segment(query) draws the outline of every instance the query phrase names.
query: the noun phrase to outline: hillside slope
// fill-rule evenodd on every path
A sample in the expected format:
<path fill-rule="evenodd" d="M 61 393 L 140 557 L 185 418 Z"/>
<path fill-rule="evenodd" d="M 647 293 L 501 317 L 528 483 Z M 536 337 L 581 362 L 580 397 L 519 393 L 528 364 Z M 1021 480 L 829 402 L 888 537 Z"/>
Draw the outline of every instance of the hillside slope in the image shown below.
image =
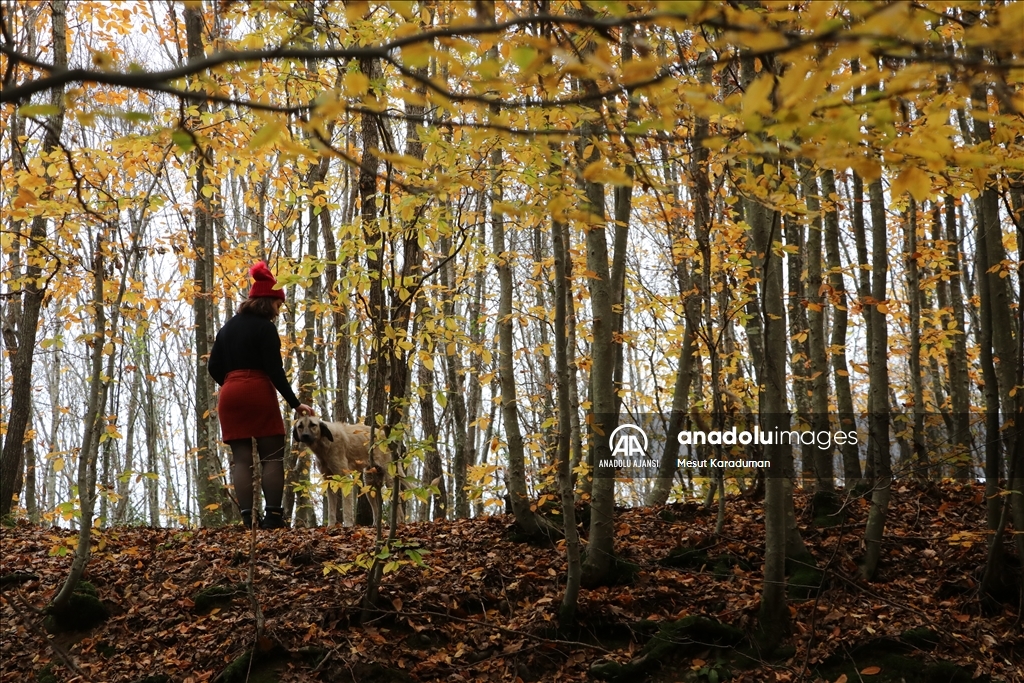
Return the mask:
<path fill-rule="evenodd" d="M 867 584 L 856 578 L 866 501 L 852 500 L 846 523 L 821 529 L 802 517 L 804 538 L 824 573 L 823 590 L 802 584 L 791 588 L 792 647 L 766 660 L 742 635 L 753 633 L 759 602 L 763 520 L 759 502 L 730 498 L 724 535 L 714 538 L 714 515 L 691 504 L 619 511 L 617 551 L 641 568 L 633 584 L 581 591 L 578 627 L 558 631 L 555 624 L 565 566 L 560 550 L 527 546 L 506 540 L 512 519 L 501 517 L 401 527 L 406 546 L 423 550 L 425 568 L 408 563 L 384 578 L 379 617 L 366 627 L 358 625 L 366 572 L 356 566 L 343 576 L 331 566 L 352 561 L 373 549 L 369 530 L 316 528 L 257 532 L 254 562 L 250 563 L 250 537 L 238 529 L 194 530 L 115 528 L 98 533 L 86 577 L 111 616 L 90 631 L 45 636 L 40 610 L 58 589 L 68 569 L 74 536 L 65 530 L 20 526 L 2 530 L 1 681 L 74 680 L 76 666 L 84 680 L 114 682 L 244 680 L 252 658 L 249 681 L 575 681 L 604 679 L 675 681 L 786 681 L 981 680 L 1024 681 L 1024 636 L 1016 601 L 982 615 L 974 588 L 985 556 L 983 489 L 965 485 L 921 486 L 896 484 L 880 582 Z M 255 606 L 244 584 L 250 571 L 267 635 L 254 648 Z M 694 615 L 735 627 L 736 638 L 715 635 L 713 621 L 689 620 L 680 631 L 665 626 Z"/>

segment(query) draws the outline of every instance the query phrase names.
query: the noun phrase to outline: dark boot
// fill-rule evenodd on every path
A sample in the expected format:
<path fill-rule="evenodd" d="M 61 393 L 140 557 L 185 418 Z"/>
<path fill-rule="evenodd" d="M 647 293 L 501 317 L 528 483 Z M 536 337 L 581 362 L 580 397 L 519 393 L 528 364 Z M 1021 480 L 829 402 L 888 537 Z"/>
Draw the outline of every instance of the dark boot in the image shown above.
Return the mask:
<path fill-rule="evenodd" d="M 242 524 L 244 529 L 248 530 L 252 529 L 253 525 L 253 517 L 251 509 L 244 509 L 240 511 L 242 520 Z"/>
<path fill-rule="evenodd" d="M 283 517 L 283 507 L 271 507 L 267 506 L 265 517 L 260 522 L 260 528 L 265 529 L 274 529 L 287 527 Z"/>

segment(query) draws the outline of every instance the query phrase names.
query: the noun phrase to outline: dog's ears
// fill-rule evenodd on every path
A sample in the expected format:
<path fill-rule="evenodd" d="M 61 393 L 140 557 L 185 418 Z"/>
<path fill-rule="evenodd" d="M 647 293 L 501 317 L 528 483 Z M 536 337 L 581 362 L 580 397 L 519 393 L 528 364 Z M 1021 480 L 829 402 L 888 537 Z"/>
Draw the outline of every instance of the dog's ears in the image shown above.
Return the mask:
<path fill-rule="evenodd" d="M 319 429 L 321 437 L 329 441 L 333 442 L 334 440 L 333 435 L 331 430 L 321 421 L 319 424 Z"/>
<path fill-rule="evenodd" d="M 299 435 L 297 427 L 297 425 L 293 425 L 292 434 L 292 439 L 294 443 L 298 443 L 299 441 Z"/>

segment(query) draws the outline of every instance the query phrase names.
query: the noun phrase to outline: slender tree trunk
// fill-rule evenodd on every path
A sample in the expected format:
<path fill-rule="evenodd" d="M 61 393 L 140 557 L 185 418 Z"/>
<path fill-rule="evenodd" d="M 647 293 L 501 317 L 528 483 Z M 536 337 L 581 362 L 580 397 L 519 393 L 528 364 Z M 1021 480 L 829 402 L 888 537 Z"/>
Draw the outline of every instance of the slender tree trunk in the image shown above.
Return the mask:
<path fill-rule="evenodd" d="M 80 523 L 75 554 L 70 571 L 57 595 L 53 599 L 51 607 L 57 613 L 67 610 L 72 595 L 84 572 L 91 554 L 91 531 L 93 526 L 96 495 L 97 462 L 103 418 L 102 410 L 106 403 L 109 381 L 104 381 L 103 372 L 104 348 L 107 329 L 104 296 L 104 282 L 103 235 L 97 238 L 94 252 L 93 265 L 93 285 L 94 331 L 91 339 L 89 396 L 85 419 L 85 431 L 79 456 L 77 482 L 80 505 Z"/>
<path fill-rule="evenodd" d="M 961 284 L 963 259 L 960 251 L 955 202 L 953 196 L 945 195 L 943 215 L 947 257 L 950 263 L 947 287 L 951 312 L 951 325 L 952 343 L 946 354 L 953 430 L 950 441 L 957 446 L 954 470 L 962 479 L 970 476 L 971 445 L 968 360 L 964 297 Z M 987 477 L 986 488 L 990 502 L 988 506 L 990 524 L 994 524 L 993 512 L 998 516 L 998 502 L 994 497 L 996 492 L 994 488 L 989 491 L 990 486 L 998 486 L 998 477 Z"/>
<path fill-rule="evenodd" d="M 852 220 L 857 258 L 857 304 L 862 313 L 866 330 L 866 340 L 868 349 L 872 348 L 874 331 L 874 318 L 872 314 L 870 276 L 871 268 L 867 251 L 867 232 L 864 214 L 864 195 L 863 180 L 854 172 L 852 195 Z M 866 450 L 865 475 L 865 487 L 874 481 L 877 444 L 869 439 Z M 869 400 L 868 414 L 870 415 L 871 409 Z"/>
<path fill-rule="evenodd" d="M 445 354 L 445 373 L 447 389 L 447 401 L 451 408 L 451 426 L 453 433 L 453 457 L 452 470 L 454 493 L 454 514 L 456 518 L 467 518 L 471 515 L 467 488 L 469 459 L 468 454 L 472 446 L 468 441 L 467 418 L 464 389 L 464 373 L 459 352 Z M 455 319 L 455 270 L 454 259 L 441 268 L 442 299 L 442 314 L 447 319 Z M 445 245 L 450 243 L 445 239 Z"/>
<path fill-rule="evenodd" d="M 767 209 L 751 204 L 753 234 L 764 236 L 758 248 L 764 263 L 762 274 L 765 345 L 765 354 L 760 401 L 762 431 L 788 430 L 790 420 L 785 382 L 786 333 L 782 281 L 782 259 L 774 250 L 780 242 L 778 214 L 768 225 Z M 770 463 L 767 474 L 765 495 L 765 558 L 759 624 L 765 646 L 770 650 L 779 644 L 789 629 L 789 615 L 786 597 L 785 561 L 787 555 L 786 480 L 790 475 L 785 466 L 793 460 L 784 452 L 788 447 L 779 442 L 765 446 L 764 455 Z"/>
<path fill-rule="evenodd" d="M 125 464 L 123 472 L 127 474 L 135 469 L 135 454 L 137 418 L 142 394 L 142 372 L 137 353 L 133 359 L 136 368 L 132 373 L 132 380 L 127 414 L 126 418 L 128 422 L 125 438 Z M 128 521 L 126 517 L 130 500 L 130 479 L 119 477 L 117 487 L 117 502 L 111 525 L 123 525 Z"/>
<path fill-rule="evenodd" d="M 147 449 L 147 476 L 145 482 L 145 489 L 149 523 L 153 527 L 160 526 L 159 481 L 159 461 L 158 446 L 159 432 L 153 382 L 148 380 L 145 384 L 144 411 L 145 438 Z M 142 362 L 147 377 L 153 377 L 148 329 L 144 333 L 142 342 L 144 356 Z"/>
<path fill-rule="evenodd" d="M 587 586 L 601 585 L 612 569 L 614 558 L 614 467 L 607 465 L 611 454 L 608 437 L 617 426 L 614 378 L 616 353 L 613 338 L 614 321 L 613 306 L 614 296 L 610 274 L 605 224 L 605 192 L 603 184 L 584 180 L 589 224 L 586 237 L 587 267 L 591 274 L 588 280 L 592 314 L 591 385 L 594 422 L 591 426 L 591 440 L 595 463 L 591 503 L 589 542 L 583 567 L 583 584 Z M 595 146 L 590 156 L 581 159 L 582 167 L 597 162 L 601 155 Z M 590 124 L 584 123 L 581 141 L 590 140 Z M 588 106 L 595 110 L 599 108 L 599 102 L 591 101 Z M 588 90 L 593 91 L 597 86 L 587 85 Z"/>
<path fill-rule="evenodd" d="M 921 289 L 919 269 L 917 205 L 913 198 L 909 198 L 905 223 L 907 251 L 906 259 L 910 328 L 909 371 L 913 406 L 912 449 L 914 457 L 913 467 L 918 478 L 926 479 L 928 471 L 928 456 L 925 445 L 924 422 L 925 404 L 921 360 Z"/>
<path fill-rule="evenodd" d="M 831 338 L 833 375 L 839 424 L 842 431 L 856 430 L 856 426 L 846 353 L 848 318 L 848 307 L 845 280 L 842 271 L 839 243 L 839 215 L 837 207 L 836 187 L 833 171 L 827 170 L 822 175 L 822 188 L 826 207 L 824 215 L 826 258 L 829 270 L 829 277 L 834 313 Z M 861 486 L 862 473 L 857 444 L 849 442 L 841 446 L 845 487 L 848 492 Z"/>
<path fill-rule="evenodd" d="M 872 225 L 871 298 L 868 308 L 868 316 L 871 320 L 872 334 L 869 345 L 869 440 L 872 446 L 875 460 L 874 478 L 870 509 L 865 532 L 865 557 L 861 570 L 865 579 L 874 580 L 881 555 L 881 546 L 890 501 L 892 477 L 891 471 L 889 425 L 888 331 L 885 311 L 882 307 L 887 299 L 886 290 L 888 267 L 887 231 L 882 180 L 875 180 L 869 186 Z"/>
<path fill-rule="evenodd" d="M 810 375 L 809 379 L 811 428 L 815 433 L 829 433 L 828 365 L 825 338 L 825 306 L 827 302 L 822 271 L 822 216 L 820 195 L 816 176 L 810 165 L 802 166 L 801 178 L 810 221 L 807 227 L 805 245 L 805 262 L 807 270 L 806 303 L 808 327 L 808 347 L 810 366 Z M 816 487 L 818 491 L 830 493 L 834 491 L 833 451 L 831 447 L 824 449 L 815 444 L 812 448 Z"/>
<path fill-rule="evenodd" d="M 569 257 L 564 240 L 567 226 L 555 219 L 551 224 L 555 274 L 554 292 L 555 306 L 555 368 L 557 392 L 557 468 L 563 517 L 563 530 L 566 542 L 567 568 L 566 585 L 559 612 L 559 622 L 564 628 L 574 621 L 582 574 L 580 543 L 577 529 L 573 480 L 570 464 L 571 429 L 570 416 L 567 319 L 568 295 L 566 263 Z"/>
<path fill-rule="evenodd" d="M 809 332 L 806 307 L 807 295 L 802 277 L 804 272 L 804 224 L 795 216 L 783 216 L 783 221 L 787 252 L 786 260 L 788 281 L 788 291 L 786 297 L 790 343 L 789 355 L 792 378 L 794 406 L 798 425 L 810 425 L 809 368 Z M 799 446 L 800 460 L 797 478 L 806 488 L 814 485 L 814 457 L 811 444 L 803 444 Z"/>
<path fill-rule="evenodd" d="M 681 430 L 687 418 L 690 388 L 693 377 L 693 356 L 696 337 L 694 331 L 699 315 L 699 300 L 691 293 L 692 285 L 690 272 L 685 258 L 677 257 L 675 265 L 675 274 L 684 309 L 682 324 L 684 329 L 679 352 L 679 360 L 666 434 L 676 434 Z M 678 440 L 669 438 L 666 442 L 659 466 L 658 476 L 647 500 L 647 505 L 664 505 L 668 501 L 677 468 L 679 448 Z M 696 198 L 710 196 L 710 185 L 706 167 L 709 150 L 701 144 L 695 143 L 691 158 L 689 176 Z M 710 219 L 710 202 L 697 200 L 694 204 L 695 210 L 695 223 Z M 685 238 L 681 220 L 676 218 L 671 225 L 673 244 L 682 247 L 682 242 Z M 705 117 L 698 117 L 694 130 L 694 140 L 700 140 L 707 136 L 709 123 Z M 672 184 L 675 202 L 680 201 L 678 180 L 671 164 L 666 164 L 666 176 Z M 702 79 L 710 78 L 709 69 L 702 64 Z M 663 156 L 668 159 L 666 146 L 662 144 Z M 703 229 L 697 225 L 696 230 Z"/>
<path fill-rule="evenodd" d="M 6 521 L 12 513 L 14 497 L 21 492 L 25 439 L 32 409 L 32 371 L 40 313 L 45 292 L 39 283 L 49 281 L 42 277 L 42 263 L 48 262 L 45 249 L 38 249 L 47 239 L 47 216 L 39 215 L 32 219 L 24 261 L 25 265 L 15 349 L 10 349 L 8 337 L 8 352 L 13 351 L 11 360 L 10 411 L 6 418 L 6 433 L 0 453 L 0 521 Z M 68 62 L 66 36 L 66 0 L 53 0 L 51 5 L 52 51 L 52 63 L 55 70 L 66 69 Z M 58 147 L 64 121 L 63 87 L 51 90 L 51 103 L 58 111 L 51 116 L 43 140 L 41 154 L 45 156 L 55 153 Z"/>
<path fill-rule="evenodd" d="M 213 341 L 212 306 L 213 215 L 212 203 L 204 191 L 208 184 L 207 169 L 213 165 L 212 151 L 197 147 L 195 152 L 196 164 L 194 183 L 194 215 L 195 227 L 192 246 L 195 254 L 193 264 L 193 310 L 195 322 L 196 378 L 196 395 L 195 399 L 197 484 L 200 522 L 203 527 L 222 525 L 231 517 L 231 508 L 223 480 L 223 468 L 220 464 L 215 443 L 215 424 L 212 380 L 205 369 Z M 202 8 L 187 6 L 184 11 L 189 63 L 205 59 Z M 200 116 L 209 109 L 205 102 L 198 105 Z M 198 125 L 197 117 L 193 124 Z"/>
<path fill-rule="evenodd" d="M 443 466 L 439 450 L 439 432 L 435 417 L 433 394 L 434 390 L 433 371 L 421 362 L 419 374 L 419 383 L 421 388 L 420 409 L 424 437 L 427 450 L 424 468 L 424 484 L 429 487 L 433 486 L 437 488 L 437 493 L 432 493 L 429 500 L 429 520 L 447 519 L 449 505 Z"/>

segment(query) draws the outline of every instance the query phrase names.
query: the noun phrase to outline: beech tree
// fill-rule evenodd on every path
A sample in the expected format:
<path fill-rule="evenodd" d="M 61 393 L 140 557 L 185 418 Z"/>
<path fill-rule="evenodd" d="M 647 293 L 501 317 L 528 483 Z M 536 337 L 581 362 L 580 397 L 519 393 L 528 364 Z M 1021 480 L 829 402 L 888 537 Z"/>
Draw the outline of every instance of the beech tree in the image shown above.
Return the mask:
<path fill-rule="evenodd" d="M 1014 3 L 828 3 L 403 2 L 255 5 L 199 0 L 182 5 L 3 4 L 0 24 L 1 116 L 4 377 L 0 518 L 34 511 L 41 521 L 85 526 L 96 490 L 110 497 L 98 508 L 123 522 L 216 525 L 232 519 L 205 360 L 214 331 L 245 294 L 247 266 L 267 257 L 290 290 L 284 348 L 301 394 L 335 419 L 366 422 L 407 473 L 406 494 L 425 517 L 499 512 L 506 492 L 520 530 L 550 540 L 563 534 L 575 570 L 574 514 L 557 531 L 547 514 L 579 502 L 590 518 L 580 543 L 582 584 L 595 586 L 614 578 L 615 505 L 718 497 L 720 515 L 745 481 L 761 482 L 767 502 L 762 628 L 784 634 L 786 565 L 808 564 L 793 505 L 793 486 L 871 496 L 862 574 L 877 578 L 893 479 L 911 475 L 985 477 L 993 568 L 1007 531 L 1024 526 L 1021 358 L 1022 247 L 1020 20 Z M 683 467 L 670 438 L 655 479 L 623 482 L 609 465 L 607 436 L 625 416 L 665 413 L 669 432 L 744 415 L 767 430 L 853 431 L 859 439 L 822 449 L 801 441 L 798 478 L 790 442 L 744 452 L 772 461 L 767 471 Z M 304 523 L 317 521 L 313 505 L 327 484 L 308 471 L 308 453 L 289 454 L 291 493 Z M 88 470 L 97 427 L 102 439 L 98 482 L 72 476 Z M 92 405 L 95 388 L 110 385 L 123 391 Z M 564 615 L 572 615 L 575 587 L 565 590 Z"/>

